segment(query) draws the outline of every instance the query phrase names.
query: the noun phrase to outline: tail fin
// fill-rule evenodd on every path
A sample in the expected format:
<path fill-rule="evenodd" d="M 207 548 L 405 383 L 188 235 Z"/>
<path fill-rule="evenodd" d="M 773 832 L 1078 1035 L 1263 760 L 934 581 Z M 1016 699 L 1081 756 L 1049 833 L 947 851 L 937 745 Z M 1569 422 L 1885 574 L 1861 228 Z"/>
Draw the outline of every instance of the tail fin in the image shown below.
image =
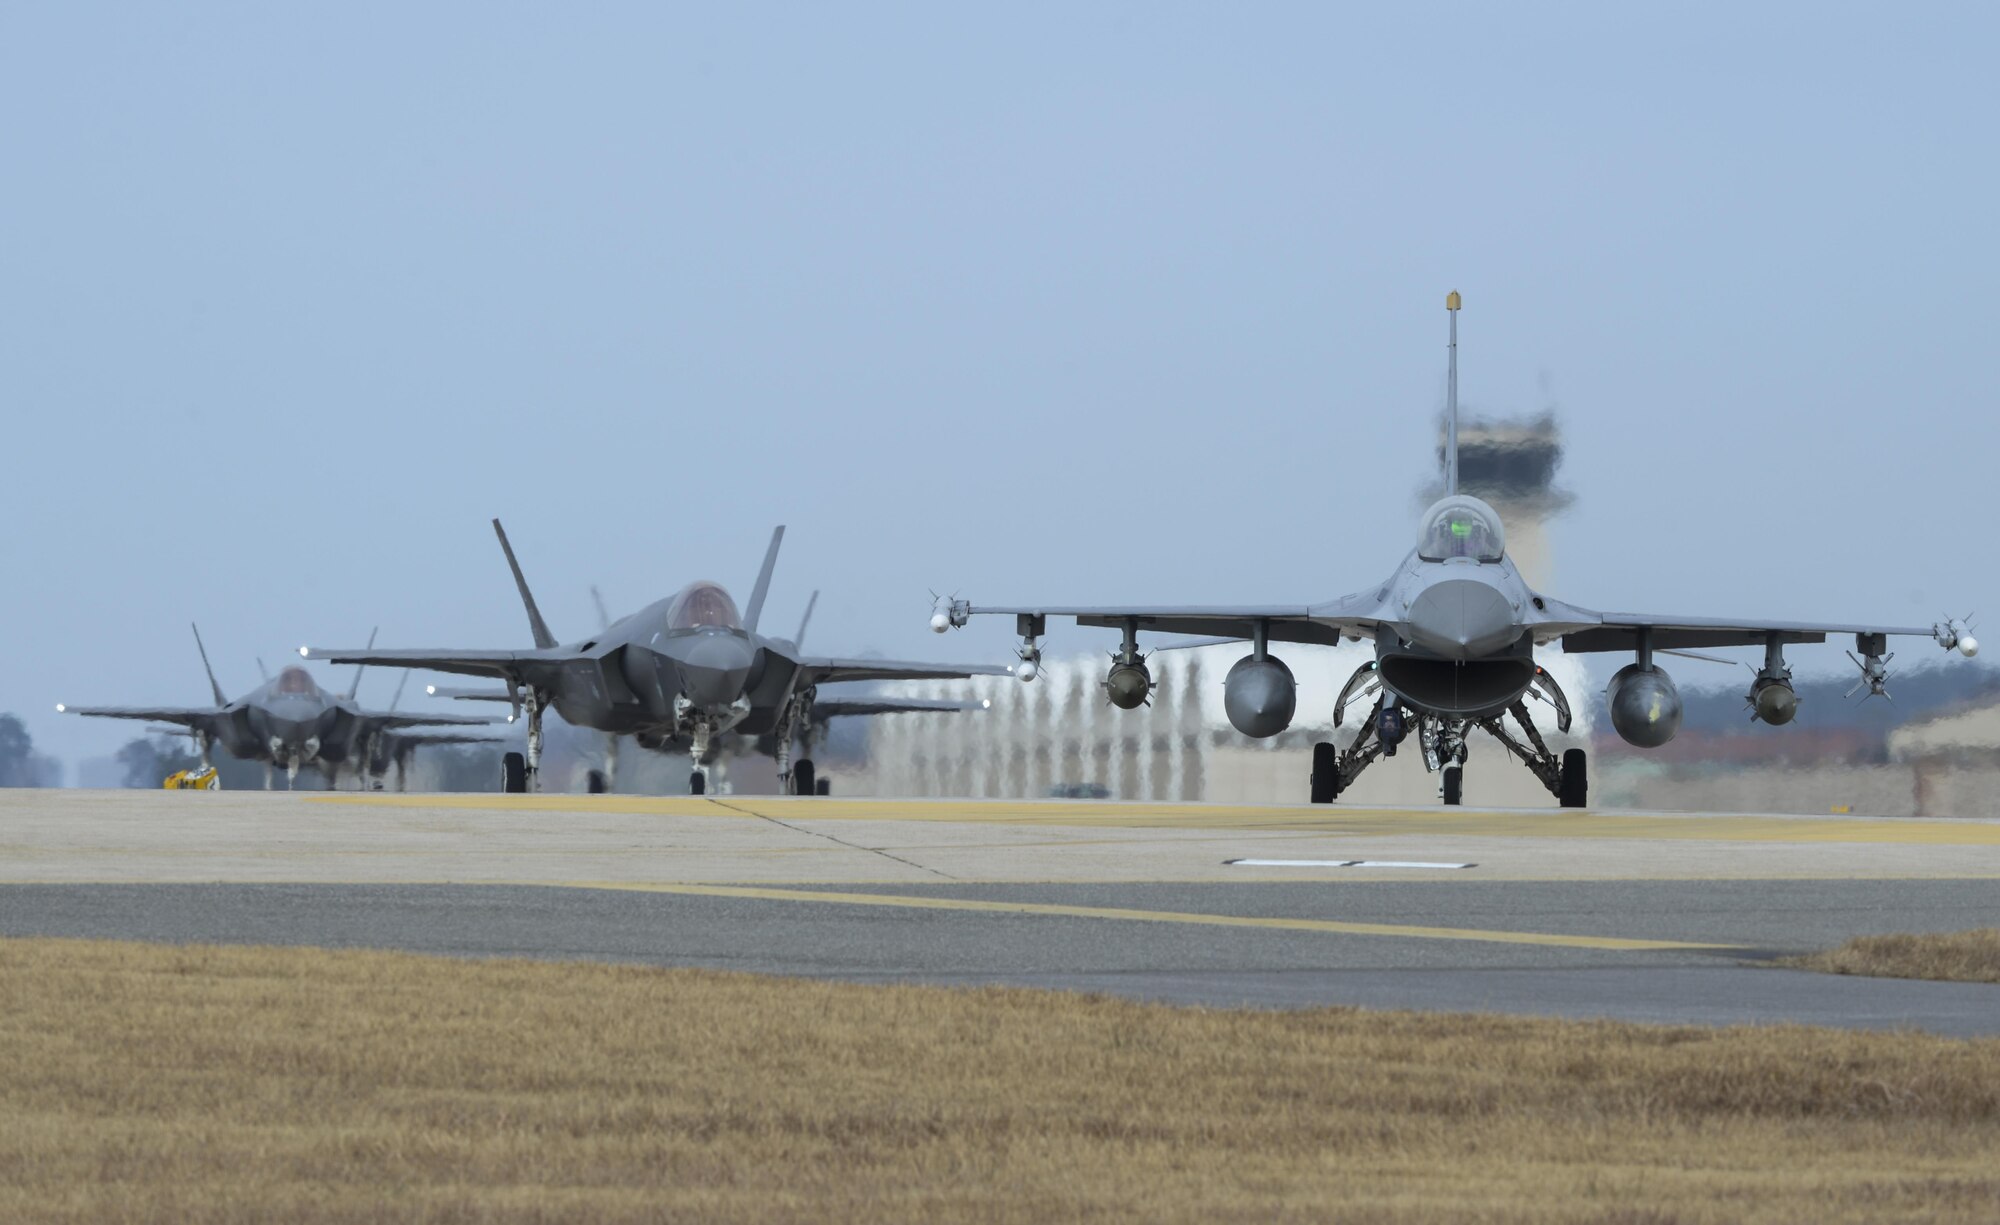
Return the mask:
<path fill-rule="evenodd" d="M 228 706 L 228 701 L 215 677 L 197 626 L 190 622 L 211 688 L 216 707 Z"/>
<path fill-rule="evenodd" d="M 607 606 L 597 585 L 592 585 L 590 590 L 600 622 L 600 631 L 609 629 L 612 623 Z"/>
<path fill-rule="evenodd" d="M 358 694 L 358 689 L 362 676 L 365 671 L 365 665 L 357 665 L 351 685 L 345 696 L 348 701 L 354 701 Z M 371 650 L 379 632 L 379 626 L 372 629 L 370 637 L 366 645 Z"/>
<path fill-rule="evenodd" d="M 793 644 L 795 648 L 802 647 L 806 631 L 811 619 L 820 592 L 816 589 L 810 597 Z"/>
<path fill-rule="evenodd" d="M 785 529 L 784 525 L 779 525 L 773 532 L 758 578 L 750 596 L 744 619 L 745 628 L 754 633 L 757 627 L 773 573 Z"/>
<path fill-rule="evenodd" d="M 272 678 L 267 667 L 261 657 L 256 657 L 256 661 L 262 680 L 267 682 Z"/>
<path fill-rule="evenodd" d="M 495 518 L 492 523 L 504 552 L 526 610 L 535 645 L 539 649 L 547 649 L 559 645 L 541 615 L 499 519 Z"/>
<path fill-rule="evenodd" d="M 398 707 L 400 700 L 411 674 L 411 669 L 405 669 L 400 677 L 397 687 L 387 708 L 388 711 L 393 713 Z"/>
<path fill-rule="evenodd" d="M 1450 317 L 1450 336 L 1448 350 L 1448 376 L 1445 463 L 1445 495 L 1452 496 L 1458 494 L 1459 474 L 1458 449 L 1458 426 L 1456 330 L 1457 314 L 1461 305 L 1461 295 L 1455 290 L 1448 293 L 1446 306 Z"/>

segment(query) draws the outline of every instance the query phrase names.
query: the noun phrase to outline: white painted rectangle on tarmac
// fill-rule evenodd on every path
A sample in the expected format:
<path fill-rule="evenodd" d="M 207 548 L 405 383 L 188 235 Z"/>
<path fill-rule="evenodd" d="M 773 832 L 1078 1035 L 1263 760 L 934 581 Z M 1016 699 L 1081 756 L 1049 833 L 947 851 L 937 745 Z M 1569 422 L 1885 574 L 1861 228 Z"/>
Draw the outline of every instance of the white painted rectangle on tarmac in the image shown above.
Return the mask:
<path fill-rule="evenodd" d="M 1470 863 L 1422 862 L 1417 861 L 1323 860 L 1261 859 L 1245 858 L 1224 861 L 1225 866 L 1281 867 L 1292 868 L 1392 868 L 1446 870 L 1469 869 L 1477 865 Z"/>
<path fill-rule="evenodd" d="M 1364 860 L 1351 862 L 1347 866 L 1365 868 L 1387 868 L 1447 870 L 1468 869 L 1478 866 L 1472 863 L 1423 862 L 1417 861 L 1372 861 Z"/>

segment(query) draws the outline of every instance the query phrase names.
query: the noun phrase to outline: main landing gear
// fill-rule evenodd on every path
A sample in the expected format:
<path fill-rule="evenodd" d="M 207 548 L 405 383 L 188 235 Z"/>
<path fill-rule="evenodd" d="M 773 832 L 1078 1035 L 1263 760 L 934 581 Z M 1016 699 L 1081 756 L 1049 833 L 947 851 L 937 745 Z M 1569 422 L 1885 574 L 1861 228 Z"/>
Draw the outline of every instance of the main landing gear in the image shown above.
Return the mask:
<path fill-rule="evenodd" d="M 510 752 L 503 754 L 501 766 L 501 791 L 511 794 L 539 790 L 539 765 L 543 741 L 542 721 L 545 708 L 543 696 L 532 686 L 520 692 L 521 709 L 526 719 L 526 753 Z"/>
<path fill-rule="evenodd" d="M 1407 712 L 1393 696 L 1382 691 L 1355 740 L 1344 750 L 1329 741 L 1314 744 L 1309 796 L 1312 803 L 1332 803 L 1376 759 L 1393 755 L 1414 722 L 1427 769 L 1440 773 L 1440 799 L 1445 806 L 1458 806 L 1463 802 L 1464 768 L 1468 755 L 1466 735 L 1474 726 L 1484 731 L 1525 764 L 1566 809 L 1588 805 L 1588 765 L 1585 750 L 1571 747 L 1559 756 L 1546 744 L 1525 703 L 1530 696 L 1553 707 L 1559 732 L 1568 732 L 1572 715 L 1566 696 L 1547 673 L 1539 669 L 1525 695 L 1499 714 L 1475 720 Z M 1343 689 L 1334 711 L 1334 726 L 1339 727 L 1346 707 L 1355 698 L 1382 690 L 1371 663 L 1358 670 Z"/>
<path fill-rule="evenodd" d="M 817 689 L 809 688 L 796 694 L 788 703 L 773 732 L 773 750 L 781 793 L 804 797 L 829 795 L 829 781 L 818 777 L 810 754 L 814 745 L 817 726 L 810 715 Z M 791 755 L 795 739 L 803 755 L 795 762 Z"/>

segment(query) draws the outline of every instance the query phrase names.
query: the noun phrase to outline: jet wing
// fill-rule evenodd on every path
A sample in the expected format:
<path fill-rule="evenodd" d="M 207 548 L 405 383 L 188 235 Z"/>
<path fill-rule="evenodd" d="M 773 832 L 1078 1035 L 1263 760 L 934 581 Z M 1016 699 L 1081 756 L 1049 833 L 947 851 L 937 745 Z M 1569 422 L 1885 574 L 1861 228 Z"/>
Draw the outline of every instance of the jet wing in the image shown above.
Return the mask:
<path fill-rule="evenodd" d="M 1939 627 L 1923 627 L 1679 616 L 1616 612 L 1596 613 L 1574 610 L 1585 615 L 1575 618 L 1580 623 L 1560 634 L 1565 653 L 1630 652 L 1637 648 L 1638 631 L 1648 629 L 1654 649 L 1677 649 L 1765 645 L 1774 633 L 1783 644 L 1824 642 L 1829 635 L 1875 634 L 1934 638 L 1948 647 Z"/>
<path fill-rule="evenodd" d="M 934 680 L 957 680 L 979 675 L 1009 675 L 1009 666 L 992 664 L 941 664 L 869 659 L 849 659 L 809 656 L 799 659 L 800 686 L 847 681 Z"/>
<path fill-rule="evenodd" d="M 375 722 L 382 728 L 393 729 L 426 726 L 487 726 L 503 722 L 495 717 L 420 713 L 412 712 L 383 712 L 361 711 L 359 717 Z"/>
<path fill-rule="evenodd" d="M 940 632 L 948 625 L 963 625 L 973 615 L 1071 616 L 1081 626 L 1121 629 L 1129 622 L 1136 622 L 1139 631 L 1207 636 L 1233 640 L 1251 639 L 1262 625 L 1269 640 L 1336 645 L 1345 637 L 1373 637 L 1379 619 L 1361 615 L 1362 597 L 1351 596 L 1330 605 L 1312 606 L 1297 604 L 1250 606 L 975 606 L 962 602 L 941 606 L 932 623 Z"/>
<path fill-rule="evenodd" d="M 560 663 L 566 657 L 556 652 L 539 650 L 515 651 L 473 651 L 438 649 L 332 649 L 301 647 L 302 657 L 338 664 L 374 665 L 417 668 L 456 674 L 501 677 L 518 676 L 540 664 Z"/>
<path fill-rule="evenodd" d="M 505 690 L 495 690 L 438 686 L 426 686 L 426 692 L 430 695 L 455 700 L 511 703 L 517 700 Z"/>
<path fill-rule="evenodd" d="M 498 744 L 507 742 L 505 737 L 477 736 L 460 733 L 400 733 L 392 733 L 391 742 L 396 745 L 433 746 L 472 744 Z"/>
<path fill-rule="evenodd" d="M 978 700 L 899 698 L 873 699 L 849 698 L 818 699 L 810 707 L 815 718 L 925 712 L 959 712 L 984 709 L 988 704 Z"/>
<path fill-rule="evenodd" d="M 78 707 L 64 704 L 57 707 L 58 712 L 77 715 L 149 721 L 170 724 L 190 729 L 207 727 L 225 716 L 225 710 L 220 708 L 104 707 Z"/>

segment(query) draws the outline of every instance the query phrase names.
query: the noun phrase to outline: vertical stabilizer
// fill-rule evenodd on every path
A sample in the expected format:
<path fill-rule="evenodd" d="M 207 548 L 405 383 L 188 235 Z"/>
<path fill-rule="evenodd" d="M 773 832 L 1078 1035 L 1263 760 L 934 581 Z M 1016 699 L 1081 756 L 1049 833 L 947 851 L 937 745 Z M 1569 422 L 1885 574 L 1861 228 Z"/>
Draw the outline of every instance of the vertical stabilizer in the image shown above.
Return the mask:
<path fill-rule="evenodd" d="M 1448 378 L 1446 420 L 1445 471 L 1445 496 L 1454 496 L 1459 492 L 1457 362 L 1456 322 L 1461 303 L 1460 293 L 1455 290 L 1448 294 L 1446 304 L 1450 319 L 1450 329 L 1448 349 Z"/>
<path fill-rule="evenodd" d="M 500 521 L 496 517 L 492 523 L 515 581 L 527 614 L 536 649 L 547 649 L 559 645 L 540 613 Z"/>
<path fill-rule="evenodd" d="M 810 597 L 793 643 L 795 648 L 802 648 L 806 632 L 815 608 L 820 591 L 815 590 Z"/>
<path fill-rule="evenodd" d="M 358 694 L 358 688 L 365 670 L 365 665 L 357 665 L 351 685 L 345 696 L 347 701 L 354 701 Z M 366 645 L 371 650 L 379 632 L 379 626 L 372 629 L 370 637 Z"/>
<path fill-rule="evenodd" d="M 215 677 L 197 626 L 191 622 L 191 626 L 211 689 L 216 707 L 228 706 L 228 702 Z"/>
<path fill-rule="evenodd" d="M 785 529 L 784 525 L 779 525 L 773 532 L 763 563 L 744 614 L 744 627 L 752 633 L 756 631 L 768 591 Z"/>
<path fill-rule="evenodd" d="M 400 678 L 396 689 L 386 710 L 393 713 L 398 707 L 400 700 L 411 674 L 411 669 L 405 669 Z"/>

